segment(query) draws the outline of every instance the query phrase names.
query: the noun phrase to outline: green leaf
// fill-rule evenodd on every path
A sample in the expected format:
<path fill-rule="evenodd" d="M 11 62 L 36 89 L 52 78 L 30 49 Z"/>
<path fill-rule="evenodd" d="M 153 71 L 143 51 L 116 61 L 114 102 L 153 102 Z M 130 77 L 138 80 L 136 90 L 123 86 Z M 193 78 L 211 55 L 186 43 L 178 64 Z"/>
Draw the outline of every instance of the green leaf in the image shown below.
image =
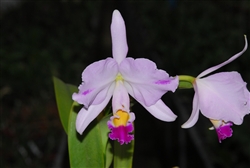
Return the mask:
<path fill-rule="evenodd" d="M 179 85 L 178 88 L 181 89 L 188 89 L 193 88 L 193 86 L 191 82 L 187 81 L 179 81 Z"/>
<path fill-rule="evenodd" d="M 110 141 L 108 141 L 106 148 L 106 154 L 105 152 L 106 159 L 104 160 L 106 160 L 105 164 L 105 168 L 109 168 L 112 163 L 113 159 L 113 155 L 112 146 Z"/>
<path fill-rule="evenodd" d="M 101 119 L 96 119 L 90 123 L 82 135 L 81 135 L 76 132 L 76 128 L 75 123 L 78 111 L 80 106 L 75 102 L 74 102 L 71 109 L 69 122 L 68 133 L 68 145 L 70 160 L 70 166 L 73 168 L 77 168 L 81 167 L 92 168 L 101 168 L 105 167 L 105 152 L 107 144 L 108 138 L 108 133 L 109 131 L 107 127 L 107 121 L 109 118 L 108 116 L 104 117 Z"/>
<path fill-rule="evenodd" d="M 112 163 L 113 159 L 113 155 L 112 146 L 109 140 L 108 135 L 108 134 L 110 131 L 107 125 L 107 123 L 110 118 L 112 114 L 110 114 L 102 118 L 100 122 L 99 121 L 99 126 L 101 130 L 102 141 L 103 145 L 106 148 L 102 148 L 104 149 L 103 153 L 105 156 L 105 168 L 109 168 Z M 112 108 L 106 108 L 104 112 L 102 113 L 107 114 L 108 114 L 111 109 Z"/>
<path fill-rule="evenodd" d="M 111 115 L 112 114 L 108 115 L 102 118 L 98 124 L 98 125 L 100 129 L 101 136 L 102 142 L 102 144 L 105 148 L 103 148 L 103 154 L 104 154 L 106 153 L 106 146 L 108 142 L 108 134 L 110 130 L 109 129 L 107 125 L 107 123 L 111 116 Z"/>
<path fill-rule="evenodd" d="M 59 79 L 55 77 L 53 77 L 54 86 L 56 99 L 58 109 L 61 122 L 66 133 L 67 133 L 68 129 L 68 127 L 69 113 L 73 102 L 72 97 L 72 95 L 73 93 L 78 91 L 77 87 L 73 85 L 64 83 L 64 82 Z"/>
<path fill-rule="evenodd" d="M 134 147 L 134 140 L 133 140 L 128 144 L 126 144 L 120 145 L 118 141 L 114 141 L 114 168 L 131 168 L 132 166 L 133 159 Z"/>

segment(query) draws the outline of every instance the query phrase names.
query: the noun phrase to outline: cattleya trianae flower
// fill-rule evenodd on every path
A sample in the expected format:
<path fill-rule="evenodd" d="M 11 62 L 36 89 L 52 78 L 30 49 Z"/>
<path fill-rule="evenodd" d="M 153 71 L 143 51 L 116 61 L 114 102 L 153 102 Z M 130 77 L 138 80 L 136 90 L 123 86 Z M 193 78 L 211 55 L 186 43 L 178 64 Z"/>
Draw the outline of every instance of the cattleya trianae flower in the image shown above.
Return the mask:
<path fill-rule="evenodd" d="M 76 129 L 81 135 L 91 121 L 92 122 L 105 107 L 113 95 L 112 104 L 113 115 L 107 123 L 111 132 L 108 136 L 114 140 L 118 140 L 121 144 L 130 142 L 134 137 L 130 134 L 133 130 L 133 121 L 135 120 L 135 116 L 133 112 L 130 112 L 130 102 L 129 95 L 130 95 L 149 111 L 153 116 L 163 121 L 173 121 L 176 119 L 176 115 L 162 102 L 161 97 L 168 91 L 174 92 L 178 86 L 178 77 L 170 77 L 164 70 L 158 70 L 154 62 L 143 58 L 135 59 L 126 57 L 128 50 L 126 38 L 126 33 L 124 21 L 119 11 L 115 10 L 113 13 L 111 26 L 112 50 L 113 58 L 109 58 L 95 62 L 88 66 L 82 73 L 82 83 L 79 87 L 79 92 L 73 94 L 72 98 L 80 104 L 83 104 L 84 106 L 77 115 L 76 124 Z"/>
<path fill-rule="evenodd" d="M 250 113 L 250 94 L 246 86 L 246 82 L 244 82 L 241 76 L 238 72 L 222 72 L 207 76 L 210 73 L 233 61 L 245 52 L 248 46 L 246 36 L 245 38 L 245 46 L 243 50 L 230 58 L 226 61 L 216 66 L 210 68 L 204 71 L 195 78 L 188 76 L 179 76 L 180 81 L 190 81 L 192 84 L 195 92 L 193 100 L 193 108 L 192 113 L 188 121 L 183 124 L 181 128 L 190 128 L 197 122 L 199 114 L 199 109 L 205 117 L 209 118 L 213 125 L 212 129 L 216 130 L 218 137 L 220 143 L 224 139 L 232 136 L 232 132 L 231 126 L 234 124 L 238 125 L 242 124 L 244 116 Z"/>

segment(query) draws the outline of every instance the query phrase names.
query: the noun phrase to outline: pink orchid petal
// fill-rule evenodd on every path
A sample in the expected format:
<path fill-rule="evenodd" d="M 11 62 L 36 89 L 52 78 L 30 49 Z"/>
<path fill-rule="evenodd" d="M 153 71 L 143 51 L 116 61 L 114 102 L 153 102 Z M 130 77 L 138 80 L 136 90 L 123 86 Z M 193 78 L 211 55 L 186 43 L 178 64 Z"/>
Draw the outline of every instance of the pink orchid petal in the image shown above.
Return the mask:
<path fill-rule="evenodd" d="M 242 79 L 240 74 L 236 72 L 223 72 L 219 73 L 200 79 L 196 79 L 196 84 L 198 92 L 200 108 L 202 114 L 208 118 L 216 120 L 222 120 L 226 122 L 230 121 L 238 125 L 242 124 L 244 116 L 249 113 L 249 98 L 247 94 L 248 91 L 246 87 L 246 83 Z"/>
<path fill-rule="evenodd" d="M 161 99 L 157 101 L 154 105 L 148 106 L 148 107 L 143 105 L 146 110 L 148 111 L 156 118 L 163 121 L 169 121 L 167 122 L 174 121 L 177 117 L 168 106 L 167 107 Z"/>
<path fill-rule="evenodd" d="M 79 113 L 77 114 L 76 125 L 76 129 L 79 134 L 82 134 L 88 125 L 98 116 L 108 103 L 111 98 L 113 92 L 112 89 L 110 89 L 104 100 L 100 104 L 96 105 L 90 105 L 87 111 L 84 107 L 79 111 Z"/>
<path fill-rule="evenodd" d="M 174 92 L 178 86 L 178 77 L 172 78 L 174 77 L 169 77 L 169 76 L 166 72 L 162 70 L 158 70 L 155 63 L 147 59 L 141 58 L 139 59 L 127 58 L 122 61 L 122 62 L 119 67 L 119 70 L 124 79 L 124 84 L 130 95 L 134 95 L 134 98 L 145 106 L 150 106 L 156 103 L 162 96 L 164 94 L 168 91 L 170 91 Z"/>
<path fill-rule="evenodd" d="M 197 92 L 195 92 L 193 100 L 193 108 L 190 118 L 180 127 L 185 128 L 189 128 L 193 126 L 197 122 L 199 115 L 199 98 Z"/>
<path fill-rule="evenodd" d="M 112 100 L 112 106 L 114 115 L 118 110 L 126 111 L 129 112 L 130 108 L 130 101 L 128 93 L 125 87 L 124 86 L 122 81 L 117 81 L 115 87 Z"/>
<path fill-rule="evenodd" d="M 125 57 L 126 57 L 128 50 L 127 42 L 126 37 L 126 30 L 124 21 L 119 11 L 118 10 L 114 10 L 112 18 L 111 29 L 112 44 L 112 48 L 113 58 L 120 64 Z"/>
<path fill-rule="evenodd" d="M 116 76 L 118 72 L 118 67 L 117 63 L 114 59 L 110 58 L 106 58 L 108 59 L 98 61 L 93 63 L 86 68 L 83 72 L 82 75 L 82 79 L 83 83 L 79 86 L 79 92 L 72 95 L 72 99 L 76 101 L 80 104 L 83 104 L 88 109 L 89 105 L 93 105 L 100 104 L 106 97 L 108 90 L 112 83 L 114 83 Z"/>
<path fill-rule="evenodd" d="M 233 61 L 243 54 L 247 49 L 248 45 L 247 39 L 246 36 L 244 36 L 245 40 L 245 45 L 242 51 L 236 54 L 226 61 L 218 65 L 212 67 L 204 71 L 200 74 L 196 77 L 199 78 L 200 78 L 216 70 L 229 63 Z"/>

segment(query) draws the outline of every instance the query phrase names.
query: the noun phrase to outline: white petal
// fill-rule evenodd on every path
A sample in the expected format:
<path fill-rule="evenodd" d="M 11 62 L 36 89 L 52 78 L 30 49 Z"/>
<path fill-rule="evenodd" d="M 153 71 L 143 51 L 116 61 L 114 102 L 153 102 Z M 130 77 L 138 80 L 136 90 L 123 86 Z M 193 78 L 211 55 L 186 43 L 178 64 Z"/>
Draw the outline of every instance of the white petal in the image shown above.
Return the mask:
<path fill-rule="evenodd" d="M 204 71 L 196 77 L 199 78 L 200 78 L 216 70 L 229 63 L 233 61 L 240 56 L 247 50 L 248 44 L 246 36 L 244 36 L 245 40 L 245 45 L 242 51 L 236 54 L 229 59 L 222 63 L 218 65 L 212 67 Z"/>
<path fill-rule="evenodd" d="M 108 59 L 98 61 L 91 64 L 83 71 L 82 76 L 82 84 L 78 87 L 79 91 L 80 92 L 72 94 L 72 99 L 80 104 L 82 104 L 87 108 L 91 105 L 96 105 L 102 102 L 105 98 L 109 88 L 115 80 L 116 76 L 118 72 L 118 65 L 117 63 L 114 59 L 110 58 L 106 58 Z"/>
<path fill-rule="evenodd" d="M 246 87 L 246 82 L 244 82 L 240 74 L 236 72 L 220 72 L 222 73 L 217 73 L 201 79 L 197 79 L 196 82 L 199 98 L 199 106 L 202 114 L 208 118 L 216 120 L 223 120 L 226 122 L 230 121 L 238 125 L 242 124 L 244 116 L 249 113 L 249 108 L 248 104 L 249 102 L 249 98 L 247 94 L 248 91 Z"/>
<path fill-rule="evenodd" d="M 165 121 L 174 121 L 176 118 L 177 117 L 168 106 L 167 107 L 161 99 L 159 100 L 158 100 L 155 104 L 148 107 L 143 105 L 144 108 L 148 111 L 155 117 L 160 120 Z"/>
<path fill-rule="evenodd" d="M 129 112 L 130 108 L 130 101 L 128 93 L 125 87 L 124 86 L 122 81 L 120 80 L 121 81 L 116 81 L 115 86 L 115 87 L 112 100 L 112 106 L 114 115 L 118 110 L 120 110 L 124 111 Z"/>
<path fill-rule="evenodd" d="M 79 112 L 77 116 L 76 123 L 76 129 L 78 133 L 82 134 L 88 125 L 98 116 L 108 103 L 113 93 L 114 85 L 112 85 L 108 92 L 107 96 L 106 97 L 103 102 L 97 105 L 91 105 L 87 110 L 83 107 Z"/>
<path fill-rule="evenodd" d="M 179 82 L 178 77 L 169 77 L 169 75 L 165 71 L 157 69 L 157 67 L 155 63 L 147 59 L 143 58 L 134 59 L 132 58 L 125 58 L 121 63 L 119 67 L 119 71 L 123 77 L 124 79 L 124 85 L 126 88 L 129 94 L 133 95 L 133 97 L 141 103 L 146 106 L 150 106 L 156 103 L 167 91 L 171 91 L 173 92 L 177 89 Z"/>
<path fill-rule="evenodd" d="M 185 128 L 189 128 L 193 126 L 197 121 L 199 116 L 199 100 L 197 92 L 196 91 L 193 99 L 193 108 L 190 118 L 180 127 Z"/>
<path fill-rule="evenodd" d="M 111 28 L 112 46 L 113 58 L 120 64 L 122 60 L 126 57 L 128 50 L 127 42 L 126 37 L 126 30 L 124 21 L 119 11 L 118 10 L 114 10 L 112 18 Z"/>

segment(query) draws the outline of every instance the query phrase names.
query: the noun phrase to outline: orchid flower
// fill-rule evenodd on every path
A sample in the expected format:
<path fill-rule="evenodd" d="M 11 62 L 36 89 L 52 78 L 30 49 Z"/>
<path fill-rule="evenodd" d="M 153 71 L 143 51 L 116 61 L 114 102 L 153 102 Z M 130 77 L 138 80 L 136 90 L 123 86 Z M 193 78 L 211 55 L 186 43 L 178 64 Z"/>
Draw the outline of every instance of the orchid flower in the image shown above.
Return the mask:
<path fill-rule="evenodd" d="M 216 66 L 214 66 L 204 71 L 195 78 L 191 78 L 187 79 L 189 76 L 179 76 L 179 79 L 182 80 L 191 81 L 194 89 L 195 93 L 193 100 L 193 108 L 192 113 L 189 119 L 182 126 L 182 128 L 190 128 L 197 122 L 199 114 L 199 109 L 205 117 L 209 118 L 213 125 L 212 129 L 216 129 L 219 141 L 220 142 L 226 138 L 232 136 L 232 130 L 231 126 L 234 124 L 238 125 L 242 124 L 244 116 L 250 113 L 250 94 L 246 86 L 246 82 L 244 82 L 241 76 L 238 72 L 224 72 L 218 73 L 205 77 L 203 77 L 207 75 L 212 72 L 233 61 L 245 52 L 248 46 L 246 36 L 245 37 L 245 46 L 243 50 L 230 58 L 226 61 Z"/>
<path fill-rule="evenodd" d="M 107 123 L 110 130 L 109 137 L 113 140 L 117 140 L 122 144 L 131 142 L 134 137 L 131 133 L 133 130 L 133 122 L 135 119 L 134 113 L 130 111 L 130 103 L 129 94 L 136 100 L 156 118 L 163 121 L 173 121 L 176 119 L 176 115 L 165 105 L 161 99 L 162 95 L 169 91 L 174 92 L 178 86 L 178 77 L 170 77 L 164 70 L 158 70 L 154 62 L 143 58 L 135 59 L 126 57 L 128 50 L 126 36 L 125 23 L 119 11 L 115 10 L 113 13 L 111 26 L 112 50 L 113 58 L 109 58 L 95 62 L 85 68 L 82 74 L 82 83 L 79 87 L 79 92 L 72 95 L 72 99 L 80 104 L 85 105 L 78 113 L 76 121 L 76 129 L 78 133 L 82 134 L 86 128 L 98 115 L 105 107 L 113 95 L 112 104 L 113 115 Z"/>

